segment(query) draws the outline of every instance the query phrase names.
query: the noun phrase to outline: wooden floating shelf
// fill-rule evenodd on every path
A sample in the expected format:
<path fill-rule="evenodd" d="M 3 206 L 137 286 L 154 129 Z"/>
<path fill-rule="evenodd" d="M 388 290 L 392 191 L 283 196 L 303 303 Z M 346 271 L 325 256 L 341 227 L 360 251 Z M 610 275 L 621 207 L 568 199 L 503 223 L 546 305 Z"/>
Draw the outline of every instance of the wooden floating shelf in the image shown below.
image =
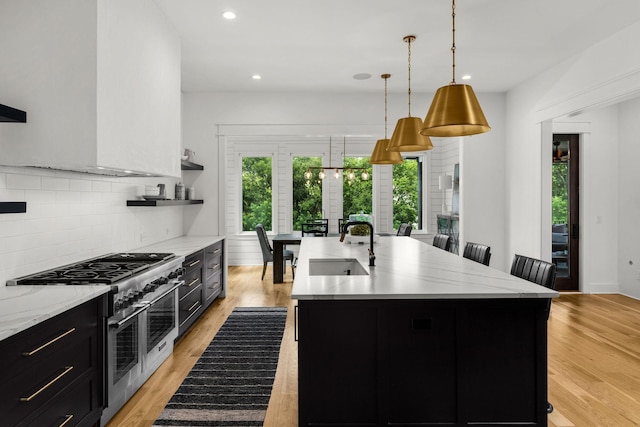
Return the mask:
<path fill-rule="evenodd" d="M 203 204 L 205 200 L 127 200 L 127 206 L 146 206 L 144 207 L 153 206 L 167 206 L 188 205 Z"/>
<path fill-rule="evenodd" d="M 0 214 L 21 213 L 26 213 L 26 202 L 0 202 Z"/>
<path fill-rule="evenodd" d="M 203 170 L 204 168 L 202 165 L 183 160 L 182 162 L 181 160 L 181 169 L 184 170 Z"/>

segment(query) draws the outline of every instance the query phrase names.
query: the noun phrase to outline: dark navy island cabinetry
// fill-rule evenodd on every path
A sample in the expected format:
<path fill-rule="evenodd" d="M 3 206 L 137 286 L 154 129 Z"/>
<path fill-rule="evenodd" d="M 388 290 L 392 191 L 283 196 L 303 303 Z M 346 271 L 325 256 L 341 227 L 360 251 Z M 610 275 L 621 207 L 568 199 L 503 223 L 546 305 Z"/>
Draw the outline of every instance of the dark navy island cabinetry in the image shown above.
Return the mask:
<path fill-rule="evenodd" d="M 103 384 L 103 348 L 106 310 L 106 296 L 101 296 L 29 328 L 0 342 L 0 362 L 3 372 L 0 382 L 0 412 L 3 426 L 50 426 L 54 425 L 77 426 L 98 426 L 104 405 Z"/>
<path fill-rule="evenodd" d="M 428 426 L 510 425 L 547 426 L 546 303 L 543 299 L 478 300 L 417 300 L 357 301 L 299 300 L 299 426 L 342 426 L 346 425 L 379 426 Z"/>
<path fill-rule="evenodd" d="M 550 299 L 558 296 L 557 292 L 419 241 L 398 236 L 381 236 L 375 246 L 376 266 L 368 265 L 371 249 L 363 245 L 345 244 L 334 238 L 303 239 L 291 296 L 297 303 L 299 426 L 430 426 L 434 427 L 491 426 L 528 426 L 543 427 L 547 425 L 547 322 Z M 335 268 L 343 265 L 349 259 L 351 265 L 360 264 L 360 275 Z"/>

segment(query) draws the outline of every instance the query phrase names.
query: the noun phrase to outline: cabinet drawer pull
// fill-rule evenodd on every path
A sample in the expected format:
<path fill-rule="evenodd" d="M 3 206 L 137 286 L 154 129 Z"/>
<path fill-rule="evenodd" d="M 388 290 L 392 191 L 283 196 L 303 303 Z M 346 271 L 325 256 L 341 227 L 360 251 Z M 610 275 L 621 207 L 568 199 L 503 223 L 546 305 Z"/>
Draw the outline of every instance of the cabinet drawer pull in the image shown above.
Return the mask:
<path fill-rule="evenodd" d="M 218 263 L 212 267 L 209 267 L 210 270 L 214 270 L 219 268 L 220 267 L 220 263 Z"/>
<path fill-rule="evenodd" d="M 52 344 L 66 336 L 72 333 L 77 329 L 75 328 L 71 328 L 57 337 L 31 351 L 22 353 L 23 356 L 31 356 L 35 354 L 41 350 Z"/>
<path fill-rule="evenodd" d="M 59 427 L 63 427 L 69 423 L 73 417 L 73 415 L 65 415 L 65 419 L 59 426 Z"/>
<path fill-rule="evenodd" d="M 32 400 L 56 382 L 73 369 L 73 366 L 67 366 L 64 371 L 46 384 L 34 393 L 28 397 L 21 397 L 19 401 L 28 402 Z"/>
<path fill-rule="evenodd" d="M 186 286 L 189 287 L 190 287 L 199 282 L 199 279 L 197 278 L 195 279 Z"/>
<path fill-rule="evenodd" d="M 210 287 L 208 288 L 211 289 L 216 289 L 218 286 L 220 282 L 218 281 L 213 283 L 212 283 Z"/>
<path fill-rule="evenodd" d="M 196 301 L 191 307 L 189 307 L 187 311 L 189 312 L 193 310 L 194 308 L 200 304 L 200 301 Z"/>
<path fill-rule="evenodd" d="M 221 252 L 221 248 L 216 248 L 213 252 L 213 254 L 217 254 L 217 253 Z"/>
<path fill-rule="evenodd" d="M 189 264 L 188 268 L 192 267 L 200 263 L 201 261 L 202 260 L 198 259 L 196 260 L 190 264 Z"/>

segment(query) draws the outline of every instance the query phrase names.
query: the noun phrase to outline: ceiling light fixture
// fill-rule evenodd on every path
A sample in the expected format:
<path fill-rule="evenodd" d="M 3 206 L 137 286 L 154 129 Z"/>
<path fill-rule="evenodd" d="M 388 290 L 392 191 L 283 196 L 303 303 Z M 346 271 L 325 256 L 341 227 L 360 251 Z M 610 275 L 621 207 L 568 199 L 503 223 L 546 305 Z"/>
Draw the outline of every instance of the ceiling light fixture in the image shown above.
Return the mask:
<path fill-rule="evenodd" d="M 228 20 L 232 20 L 236 18 L 236 14 L 234 12 L 230 11 L 225 11 L 222 16 L 226 19 Z"/>
<path fill-rule="evenodd" d="M 420 133 L 424 135 L 443 137 L 467 136 L 486 132 L 491 129 L 480 106 L 472 87 L 464 84 L 456 84 L 455 77 L 455 0 L 452 0 L 452 45 L 451 49 L 452 55 L 452 79 L 451 83 L 438 89 L 427 114 Z"/>
<path fill-rule="evenodd" d="M 261 75 L 255 74 L 253 76 L 252 74 L 252 79 L 256 80 L 260 80 L 261 79 Z"/>
<path fill-rule="evenodd" d="M 387 137 L 387 81 L 391 74 L 382 74 L 380 78 L 383 78 L 385 83 L 384 90 L 384 138 L 377 141 L 369 161 L 370 164 L 398 164 L 403 162 L 402 155 L 396 151 L 388 151 L 387 149 L 390 141 Z"/>
<path fill-rule="evenodd" d="M 355 173 L 352 171 L 362 171 L 361 176 L 362 180 L 369 180 L 369 173 L 367 172 L 367 168 L 357 167 L 341 167 L 331 166 L 332 150 L 332 139 L 330 136 L 329 141 L 330 154 L 329 152 L 329 166 L 315 167 L 308 167 L 304 175 L 305 179 L 309 180 L 314 176 L 312 171 L 319 170 L 318 178 L 323 181 L 326 177 L 326 170 L 334 169 L 334 179 L 340 179 L 340 171 L 347 170 L 347 178 L 350 183 L 355 177 Z M 346 137 L 343 137 L 343 166 L 344 164 L 344 159 L 346 152 Z"/>
<path fill-rule="evenodd" d="M 403 41 L 408 44 L 408 117 L 399 119 L 397 123 L 388 146 L 388 151 L 403 152 L 409 152 L 431 150 L 433 146 L 428 136 L 425 136 L 420 133 L 423 123 L 420 118 L 411 116 L 411 43 L 416 40 L 414 35 L 404 36 Z"/>

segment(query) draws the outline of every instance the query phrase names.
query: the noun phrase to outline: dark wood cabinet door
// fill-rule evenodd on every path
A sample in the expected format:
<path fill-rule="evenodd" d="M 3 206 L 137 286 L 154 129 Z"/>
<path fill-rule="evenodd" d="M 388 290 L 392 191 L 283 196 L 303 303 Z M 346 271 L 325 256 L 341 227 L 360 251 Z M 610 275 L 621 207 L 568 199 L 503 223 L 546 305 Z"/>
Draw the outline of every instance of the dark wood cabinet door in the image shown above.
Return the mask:
<path fill-rule="evenodd" d="M 371 355 L 377 354 L 377 333 L 378 311 L 375 307 L 360 306 L 356 304 L 346 306 L 329 302 L 317 302 L 307 305 L 304 301 L 300 301 L 300 310 L 299 353 L 300 357 L 299 376 L 300 394 L 307 397 L 300 404 L 300 425 L 377 425 L 378 413 L 378 368 L 376 358 Z"/>

